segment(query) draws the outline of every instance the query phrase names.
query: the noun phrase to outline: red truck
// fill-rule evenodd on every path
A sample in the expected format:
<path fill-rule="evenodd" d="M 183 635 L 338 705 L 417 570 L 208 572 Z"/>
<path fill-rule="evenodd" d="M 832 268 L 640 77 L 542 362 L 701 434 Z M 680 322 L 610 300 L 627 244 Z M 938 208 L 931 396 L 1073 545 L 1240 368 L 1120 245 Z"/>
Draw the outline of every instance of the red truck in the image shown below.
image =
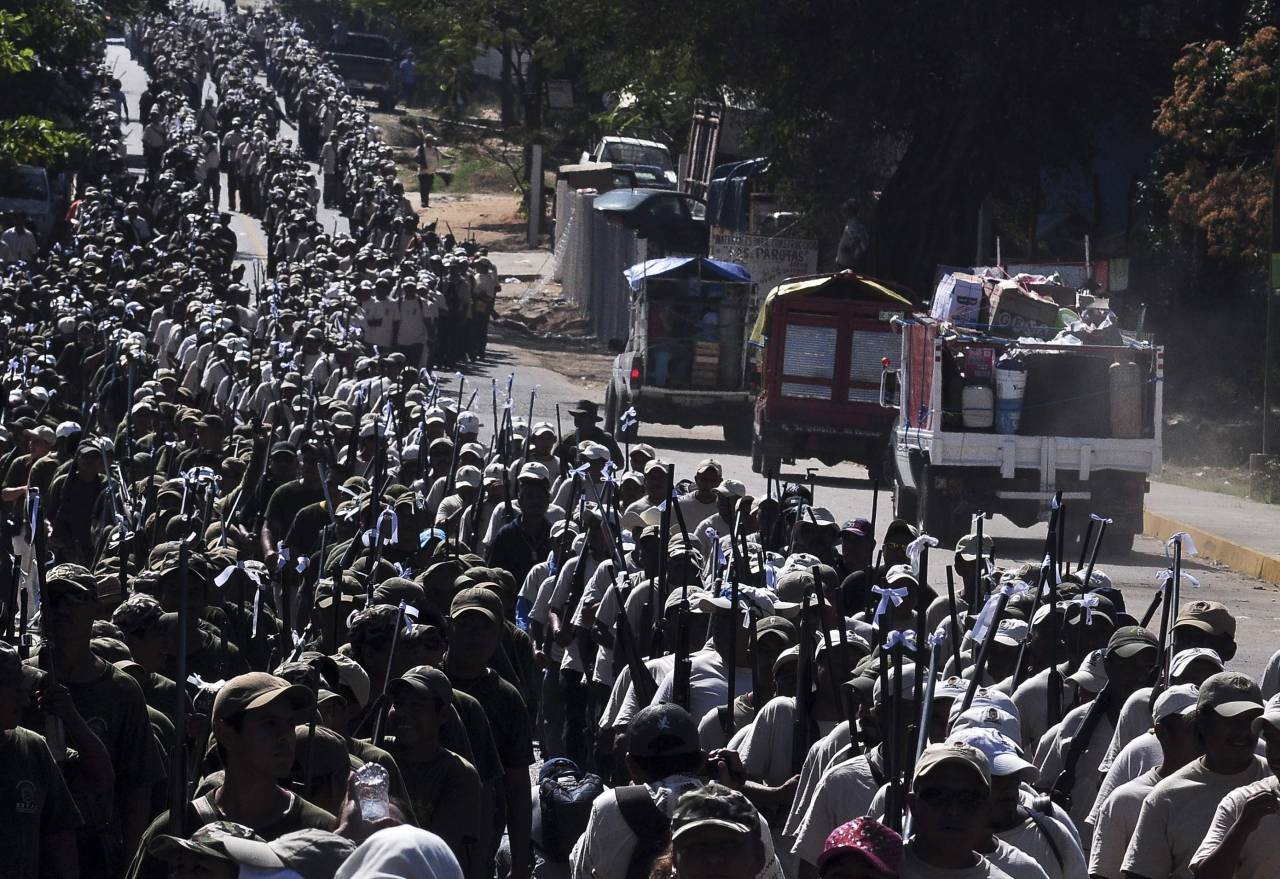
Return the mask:
<path fill-rule="evenodd" d="M 903 287 L 853 272 L 845 272 L 793 278 L 774 288 L 762 304 L 749 340 L 754 356 L 753 379 L 757 388 L 752 437 L 752 467 L 756 473 L 777 474 L 780 463 L 815 457 L 830 467 L 845 460 L 865 465 L 874 474 L 887 473 L 889 438 L 895 413 L 880 406 L 880 386 L 886 358 L 892 363 L 899 356 L 901 342 L 890 321 L 911 314 L 917 307 L 912 294 Z"/>

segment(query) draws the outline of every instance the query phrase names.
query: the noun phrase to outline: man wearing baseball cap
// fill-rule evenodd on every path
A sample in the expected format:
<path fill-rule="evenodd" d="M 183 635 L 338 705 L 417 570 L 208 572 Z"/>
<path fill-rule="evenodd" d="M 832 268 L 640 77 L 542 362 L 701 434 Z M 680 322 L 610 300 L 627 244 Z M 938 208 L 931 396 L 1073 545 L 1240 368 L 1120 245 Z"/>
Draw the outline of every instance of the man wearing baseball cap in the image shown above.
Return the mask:
<path fill-rule="evenodd" d="M 723 468 L 717 460 L 709 458 L 698 463 L 694 475 L 695 489 L 679 498 L 679 504 L 684 522 L 690 526 L 716 514 L 718 510 L 719 497 L 717 490 L 723 480 Z"/>
<path fill-rule="evenodd" d="M 510 572 L 517 582 L 523 584 L 529 572 L 536 563 L 546 558 L 551 549 L 550 529 L 554 522 L 548 515 L 550 504 L 550 485 L 538 464 L 527 464 L 520 468 L 516 480 L 516 513 L 513 519 L 499 526 L 489 543 L 486 563 L 492 567 L 500 567 Z M 503 515 L 504 509 L 500 506 L 495 512 L 495 516 Z M 565 512 L 558 510 L 560 519 Z"/>
<path fill-rule="evenodd" d="M 1272 774 L 1266 762 L 1254 754 L 1261 728 L 1253 725 L 1264 711 L 1260 690 L 1252 680 L 1241 673 L 1225 672 L 1210 676 L 1199 689 L 1195 714 L 1196 731 L 1204 747 L 1204 755 L 1159 782 L 1146 797 L 1121 868 L 1126 879 L 1162 879 L 1167 876 L 1191 876 L 1191 862 L 1212 824 L 1218 803 L 1233 790 L 1268 778 Z"/>
<path fill-rule="evenodd" d="M 845 823 L 833 830 L 827 839 L 817 865 L 822 879 L 896 879 L 901 875 L 903 859 L 903 843 L 900 835 L 874 819 L 864 816 Z"/>
<path fill-rule="evenodd" d="M 864 571 L 872 566 L 876 542 L 870 521 L 864 518 L 857 518 L 843 522 L 839 531 L 839 553 L 833 564 L 842 580 L 856 572 Z"/>
<path fill-rule="evenodd" d="M 1003 879 L 1009 875 L 976 849 L 990 834 L 988 819 L 991 790 L 991 769 L 984 754 L 971 746 L 957 743 L 929 745 L 919 756 L 906 802 L 911 812 L 913 834 L 905 848 L 903 876 L 944 876 Z"/>
<path fill-rule="evenodd" d="M 1087 820 L 1093 829 L 1093 844 L 1089 856 L 1088 875 L 1109 879 L 1121 879 L 1121 867 L 1144 800 L 1157 784 L 1203 754 L 1203 748 L 1195 731 L 1194 714 L 1198 698 L 1198 688 L 1190 683 L 1167 687 L 1156 700 L 1153 713 L 1155 747 L 1162 753 L 1161 762 L 1130 780 L 1115 784 L 1115 765 L 1105 778 L 1093 810 Z"/>
<path fill-rule="evenodd" d="M 495 591 L 483 586 L 460 589 L 450 604 L 450 642 L 444 670 L 453 688 L 471 696 L 480 703 L 489 721 L 503 768 L 503 778 L 498 782 L 497 801 L 506 804 L 504 812 L 513 860 L 512 876 L 521 879 L 530 875 L 528 857 L 532 815 L 528 768 L 534 761 L 531 723 L 525 703 L 518 690 L 490 667 L 502 638 L 504 615 L 502 600 Z M 490 834 L 487 840 L 482 835 L 477 857 L 482 865 L 491 863 L 497 848 L 498 838 Z"/>
<path fill-rule="evenodd" d="M 303 879 L 326 879 L 332 877 L 355 849 L 354 843 L 329 831 L 314 829 L 297 830 L 268 841 L 248 827 L 231 821 L 220 820 L 202 826 L 186 839 L 168 835 L 157 835 L 150 843 L 151 854 L 179 875 L 217 875 L 228 866 L 234 871 L 228 875 L 252 875 L 261 879 L 296 877 Z"/>
<path fill-rule="evenodd" d="M 200 826 L 216 821 L 232 821 L 243 824 L 268 841 L 303 828 L 334 830 L 338 819 L 278 784 L 278 779 L 289 779 L 295 758 L 296 723 L 314 704 L 311 689 L 263 672 L 249 672 L 226 681 L 214 698 L 211 716 L 213 738 L 225 774 L 220 786 L 187 805 L 186 826 Z M 167 810 L 155 819 L 147 831 L 127 875 L 132 879 L 158 879 L 165 874 L 163 864 L 155 857 L 149 842 L 168 828 L 169 816 Z"/>
<path fill-rule="evenodd" d="M 454 701 L 453 688 L 444 672 L 429 666 L 417 666 L 388 683 L 387 694 L 392 701 L 387 723 L 392 735 L 385 742 L 403 776 L 418 825 L 444 838 L 466 872 L 475 864 L 481 819 L 480 805 L 481 783 L 479 775 L 470 763 L 440 743 L 440 730 Z"/>
<path fill-rule="evenodd" d="M 1109 641 L 1102 659 L 1108 682 L 1099 697 L 1098 710 L 1092 717 L 1092 729 L 1085 730 L 1085 722 L 1090 719 L 1092 704 L 1086 703 L 1071 710 L 1064 718 L 1040 763 L 1039 785 L 1046 790 L 1054 789 L 1065 770 L 1075 780 L 1069 792 L 1070 805 L 1064 804 L 1087 844 L 1087 827 L 1081 826 L 1093 805 L 1100 780 L 1098 769 L 1111 739 L 1117 718 L 1125 701 L 1134 690 L 1151 682 L 1159 667 L 1159 643 L 1145 627 L 1127 626 L 1116 630 Z M 1088 734 L 1088 743 L 1081 752 L 1073 747 L 1073 738 Z M 1077 758 L 1074 766 L 1068 766 L 1068 760 L 1074 754 Z"/>
<path fill-rule="evenodd" d="M 1219 803 L 1208 831 L 1192 859 L 1191 867 L 1198 879 L 1267 879 L 1276 875 L 1280 854 L 1280 766 L 1280 707 L 1273 699 L 1263 714 L 1252 721 L 1252 731 L 1260 735 L 1266 749 L 1266 759 L 1270 772 L 1267 777 L 1229 792 Z"/>
<path fill-rule="evenodd" d="M 685 879 L 754 879 L 766 866 L 765 847 L 762 835 L 762 820 L 756 809 L 741 792 L 711 781 L 702 787 L 686 793 L 679 799 L 671 818 L 672 856 L 674 869 Z"/>
<path fill-rule="evenodd" d="M 7 793 L 0 800 L 0 849 L 4 854 L 4 874 L 19 879 L 36 879 L 43 876 L 68 877 L 77 876 L 76 830 L 85 823 L 44 737 L 18 724 L 22 710 L 41 681 L 42 675 L 35 667 L 23 663 L 16 648 L 0 643 L 0 789 Z"/>
<path fill-rule="evenodd" d="M 1027 800 L 1022 784 L 1032 782 L 1036 775 L 1035 766 L 1024 759 L 1018 746 L 1014 740 L 992 729 L 971 727 L 958 731 L 953 731 L 946 741 L 970 746 L 982 752 L 991 768 L 990 822 L 992 837 L 976 849 L 1015 876 L 1019 874 L 1017 864 L 1009 860 L 1001 845 L 1008 846 L 1039 864 L 1050 879 L 1067 879 L 1085 875 L 1085 855 L 1073 831 L 1063 824 L 1070 821 L 1063 813 L 1049 814 L 1038 812 Z"/>

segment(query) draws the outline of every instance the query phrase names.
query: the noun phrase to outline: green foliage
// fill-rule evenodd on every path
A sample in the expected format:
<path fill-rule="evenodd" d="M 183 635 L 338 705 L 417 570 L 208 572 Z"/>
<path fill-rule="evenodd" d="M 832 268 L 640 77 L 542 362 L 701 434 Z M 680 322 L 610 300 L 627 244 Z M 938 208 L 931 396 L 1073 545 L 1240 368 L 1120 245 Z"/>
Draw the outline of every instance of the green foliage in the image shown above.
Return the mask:
<path fill-rule="evenodd" d="M 15 119 L 0 120 L 0 163 L 15 163 L 54 166 L 66 163 L 75 151 L 85 147 L 84 138 L 79 134 L 61 129 L 49 120 L 30 116 L 23 116 Z"/>

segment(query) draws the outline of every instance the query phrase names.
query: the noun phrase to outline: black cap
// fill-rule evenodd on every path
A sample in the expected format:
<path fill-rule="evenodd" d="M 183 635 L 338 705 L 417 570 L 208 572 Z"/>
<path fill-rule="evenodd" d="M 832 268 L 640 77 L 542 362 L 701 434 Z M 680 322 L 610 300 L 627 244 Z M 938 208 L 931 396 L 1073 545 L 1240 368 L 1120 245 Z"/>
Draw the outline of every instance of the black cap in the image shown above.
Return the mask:
<path fill-rule="evenodd" d="M 700 748 L 697 724 L 686 710 L 674 703 L 664 703 L 645 707 L 632 718 L 627 732 L 627 754 L 634 757 L 659 757 L 696 753 Z"/>
<path fill-rule="evenodd" d="M 270 458 L 282 457 L 286 457 L 293 459 L 297 459 L 297 450 L 292 443 L 285 442 L 277 442 L 271 447 Z"/>

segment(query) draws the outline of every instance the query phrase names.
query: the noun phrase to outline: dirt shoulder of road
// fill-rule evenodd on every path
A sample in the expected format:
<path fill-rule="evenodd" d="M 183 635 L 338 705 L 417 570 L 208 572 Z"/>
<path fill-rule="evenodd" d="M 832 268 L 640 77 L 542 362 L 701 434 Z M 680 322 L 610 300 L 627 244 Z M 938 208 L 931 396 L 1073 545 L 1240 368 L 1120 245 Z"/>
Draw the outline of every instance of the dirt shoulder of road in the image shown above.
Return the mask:
<path fill-rule="evenodd" d="M 612 367 L 613 356 L 602 346 L 596 346 L 589 340 L 555 341 L 530 336 L 524 333 L 499 327 L 491 327 L 491 337 L 514 352 L 517 364 L 541 367 L 557 373 L 581 388 L 584 396 L 593 399 L 601 399 Z"/>

